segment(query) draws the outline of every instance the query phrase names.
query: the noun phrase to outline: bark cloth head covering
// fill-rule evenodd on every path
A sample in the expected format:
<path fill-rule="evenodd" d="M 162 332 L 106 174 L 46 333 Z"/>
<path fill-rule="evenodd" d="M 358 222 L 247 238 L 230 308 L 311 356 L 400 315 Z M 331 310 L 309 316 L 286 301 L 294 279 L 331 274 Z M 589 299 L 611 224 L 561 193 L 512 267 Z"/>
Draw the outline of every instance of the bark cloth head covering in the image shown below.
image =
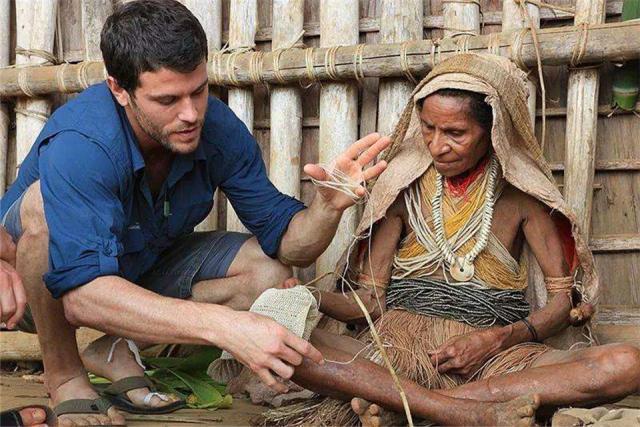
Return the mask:
<path fill-rule="evenodd" d="M 592 254 L 572 212 L 554 183 L 549 166 L 545 160 L 533 131 L 527 106 L 528 89 L 526 83 L 526 75 L 509 60 L 495 55 L 460 54 L 437 65 L 415 88 L 392 135 L 393 142 L 385 156 L 390 164 L 372 188 L 369 200 L 355 235 L 364 236 L 372 223 L 379 221 L 401 192 L 422 175 L 432 163 L 432 159 L 422 140 L 419 123 L 420 109 L 416 102 L 441 89 L 459 89 L 485 94 L 485 101 L 492 107 L 493 121 L 491 136 L 493 147 L 503 171 L 503 176 L 510 184 L 540 201 L 566 218 L 565 225 L 568 250 L 568 263 L 582 283 L 583 300 L 597 304 L 599 283 Z M 530 278 L 529 289 L 532 306 L 538 307 L 546 303 L 546 291 L 544 283 L 532 283 Z M 342 274 L 345 270 L 345 261 L 349 260 L 350 269 L 354 268 L 362 258 L 362 250 L 351 252 L 345 251 L 336 271 Z M 564 336 L 557 344 L 563 347 L 576 341 L 576 331 L 569 329 L 567 333 L 575 337 Z"/>

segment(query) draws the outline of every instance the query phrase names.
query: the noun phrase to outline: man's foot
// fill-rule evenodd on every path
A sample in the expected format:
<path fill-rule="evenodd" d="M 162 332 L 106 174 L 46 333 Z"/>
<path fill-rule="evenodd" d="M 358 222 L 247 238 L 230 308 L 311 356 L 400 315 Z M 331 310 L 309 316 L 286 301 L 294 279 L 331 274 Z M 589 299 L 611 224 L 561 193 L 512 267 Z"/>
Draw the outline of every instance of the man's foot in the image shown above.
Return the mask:
<path fill-rule="evenodd" d="M 91 343 L 85 350 L 81 356 L 84 365 L 86 369 L 94 374 L 108 379 L 113 382 L 128 377 L 144 375 L 144 370 L 137 362 L 133 354 L 129 349 L 125 339 L 116 344 L 111 361 L 107 361 L 112 346 L 116 338 L 109 336 L 104 336 Z M 152 391 L 145 387 L 131 390 L 125 393 L 133 404 L 142 408 L 148 407 L 153 408 L 169 405 L 180 399 L 172 394 L 166 395 L 167 400 L 162 399 L 156 395 L 152 396 L 145 404 L 145 398 Z"/>
<path fill-rule="evenodd" d="M 398 425 L 402 424 L 401 415 L 390 411 L 386 411 L 378 405 L 361 398 L 353 398 L 351 401 L 352 410 L 357 414 L 363 427 L 377 427 Z"/>
<path fill-rule="evenodd" d="M 51 407 L 54 408 L 58 405 L 64 402 L 75 399 L 96 399 L 100 397 L 91 386 L 86 375 L 81 375 L 70 380 L 57 387 L 57 389 L 49 391 L 51 396 Z M 106 414 L 65 414 L 58 417 L 58 424 L 60 427 L 84 425 L 126 425 L 125 419 L 122 415 L 115 407 L 110 407 Z"/>
<path fill-rule="evenodd" d="M 539 395 L 531 395 L 520 397 L 507 402 L 490 404 L 487 413 L 487 418 L 481 421 L 490 425 L 503 426 L 508 426 L 527 427 L 535 425 L 535 414 L 540 404 Z"/>

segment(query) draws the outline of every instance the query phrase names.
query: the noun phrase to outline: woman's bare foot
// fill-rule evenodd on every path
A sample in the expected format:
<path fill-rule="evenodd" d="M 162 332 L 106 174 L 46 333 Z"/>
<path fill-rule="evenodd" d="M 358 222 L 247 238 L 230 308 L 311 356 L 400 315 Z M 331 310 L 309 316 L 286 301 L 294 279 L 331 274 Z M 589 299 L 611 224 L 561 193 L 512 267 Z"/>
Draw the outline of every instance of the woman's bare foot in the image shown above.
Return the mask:
<path fill-rule="evenodd" d="M 144 369 L 137 363 L 133 354 L 129 349 L 127 343 L 123 340 L 116 344 L 111 362 L 107 362 L 109 352 L 113 343 L 116 338 L 109 336 L 103 336 L 92 343 L 87 347 L 81 356 L 85 368 L 96 375 L 106 378 L 113 382 L 117 381 L 123 378 L 134 376 L 144 376 Z M 169 400 L 164 400 L 154 395 L 145 405 L 145 397 L 151 392 L 147 387 L 127 391 L 127 395 L 133 404 L 142 408 L 147 407 L 159 407 L 171 404 L 180 398 L 170 394 L 165 397 Z"/>
<path fill-rule="evenodd" d="M 357 414 L 363 427 L 376 427 L 401 425 L 404 418 L 402 416 L 391 411 L 386 411 L 378 405 L 361 398 L 353 398 L 351 401 L 352 410 Z"/>
<path fill-rule="evenodd" d="M 51 398 L 51 407 L 54 408 L 63 402 L 75 399 L 96 399 L 100 397 L 91 386 L 86 374 L 71 379 L 63 383 L 54 390 L 49 390 Z M 65 414 L 58 417 L 58 426 L 62 427 L 82 425 L 126 425 L 125 419 L 122 415 L 115 407 L 111 407 L 106 414 Z"/>
<path fill-rule="evenodd" d="M 521 397 L 504 403 L 494 403 L 478 402 L 479 405 L 486 406 L 484 413 L 477 419 L 469 420 L 466 424 L 518 427 L 527 427 L 535 425 L 535 413 L 539 406 L 539 398 L 537 395 Z M 403 419 L 402 416 L 391 411 L 386 411 L 377 404 L 373 404 L 361 398 L 353 398 L 351 401 L 351 406 L 353 410 L 359 417 L 363 427 L 379 427 L 396 425 L 400 425 Z"/>
<path fill-rule="evenodd" d="M 492 425 L 499 426 L 508 426 L 527 427 L 535 425 L 535 414 L 540 404 L 539 395 L 530 395 L 521 397 L 502 403 L 492 403 L 487 409 L 486 417 L 482 422 Z"/>

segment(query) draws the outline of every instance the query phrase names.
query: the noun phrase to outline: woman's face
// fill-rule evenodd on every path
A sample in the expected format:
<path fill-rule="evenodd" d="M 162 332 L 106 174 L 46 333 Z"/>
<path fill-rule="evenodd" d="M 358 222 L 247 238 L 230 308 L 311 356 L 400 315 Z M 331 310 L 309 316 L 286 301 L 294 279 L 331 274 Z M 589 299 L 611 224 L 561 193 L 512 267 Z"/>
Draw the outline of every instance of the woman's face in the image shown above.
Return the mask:
<path fill-rule="evenodd" d="M 472 116 L 470 110 L 470 100 L 464 98 L 443 96 L 436 93 L 427 97 L 424 101 L 420 115 L 423 140 L 427 146 L 433 159 L 436 170 L 445 177 L 453 177 L 473 169 L 487 153 L 491 146 L 490 134 Z"/>

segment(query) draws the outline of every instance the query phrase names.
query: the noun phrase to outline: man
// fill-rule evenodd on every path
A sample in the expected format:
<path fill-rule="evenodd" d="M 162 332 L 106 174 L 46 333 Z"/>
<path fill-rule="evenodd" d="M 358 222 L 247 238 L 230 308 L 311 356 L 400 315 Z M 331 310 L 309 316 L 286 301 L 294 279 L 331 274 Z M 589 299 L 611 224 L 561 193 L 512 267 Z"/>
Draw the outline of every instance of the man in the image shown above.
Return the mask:
<path fill-rule="evenodd" d="M 335 191 L 321 189 L 309 207 L 277 191 L 268 180 L 258 146 L 240 120 L 222 102 L 208 96 L 206 36 L 197 19 L 180 3 L 170 0 L 143 0 L 119 6 L 106 22 L 101 35 L 101 49 L 109 77 L 105 83 L 92 86 L 53 114 L 22 164 L 18 178 L 2 200 L 2 319 L 13 329 L 24 311 L 24 287 L 34 323 L 26 315 L 21 329 L 37 331 L 43 355 L 47 388 L 61 425 L 121 424 L 125 419 L 90 387 L 85 370 L 113 380 L 116 401 L 129 410 L 143 413 L 172 411 L 182 403 L 149 389 L 133 341 L 116 339 L 122 337 L 145 343 L 184 343 L 214 345 L 229 351 L 268 384 L 281 391 L 284 386 L 273 377 L 288 378 L 304 357 L 322 364 L 322 356 L 314 347 L 269 319 L 245 311 L 264 289 L 281 286 L 292 274 L 290 266 L 307 266 L 329 246 L 343 212 L 354 200 Z M 336 168 L 360 183 L 380 175 L 386 163 L 365 168 L 390 142 L 374 133 L 356 143 L 336 160 Z M 253 236 L 226 232 L 192 233 L 194 227 L 209 213 L 216 187 L 222 189 Z M 74 335 L 76 326 L 92 327 L 110 334 L 93 343 L 80 357 Z M 305 172 L 320 182 L 328 177 L 325 170 L 316 165 L 306 165 Z"/>
<path fill-rule="evenodd" d="M 395 133 L 399 146 L 389 150 L 397 153 L 374 187 L 358 231 L 365 236 L 373 223 L 372 239 L 361 244 L 363 251 L 345 254 L 347 263 L 337 269 L 360 286 L 357 292 L 374 319 L 383 347 L 399 377 L 413 415 L 443 425 L 533 425 L 537 406 L 550 410 L 560 405 L 585 406 L 615 401 L 640 390 L 640 351 L 633 346 L 617 344 L 566 351 L 552 348 L 540 342 L 563 332 L 569 326 L 574 305 L 574 274 L 581 273 L 585 299 L 594 300 L 597 280 L 592 257 L 574 224 L 574 218 L 559 194 L 531 130 L 527 111 L 525 75 L 505 58 L 463 54 L 437 65 L 416 89 Z M 322 367 L 306 363 L 296 368 L 292 381 L 326 396 L 266 415 L 267 421 L 285 425 L 377 425 L 402 423 L 403 405 L 374 340 L 366 333 L 361 341 L 316 330 L 310 340 L 324 354 L 326 362 Z M 527 285 L 526 264 L 521 252 L 526 241 L 543 271 L 549 296 L 547 305 L 532 312 L 523 292 Z M 364 318 L 352 295 L 321 293 L 320 310 L 339 320 L 356 323 Z M 382 407 L 395 411 L 383 419 Z"/>

